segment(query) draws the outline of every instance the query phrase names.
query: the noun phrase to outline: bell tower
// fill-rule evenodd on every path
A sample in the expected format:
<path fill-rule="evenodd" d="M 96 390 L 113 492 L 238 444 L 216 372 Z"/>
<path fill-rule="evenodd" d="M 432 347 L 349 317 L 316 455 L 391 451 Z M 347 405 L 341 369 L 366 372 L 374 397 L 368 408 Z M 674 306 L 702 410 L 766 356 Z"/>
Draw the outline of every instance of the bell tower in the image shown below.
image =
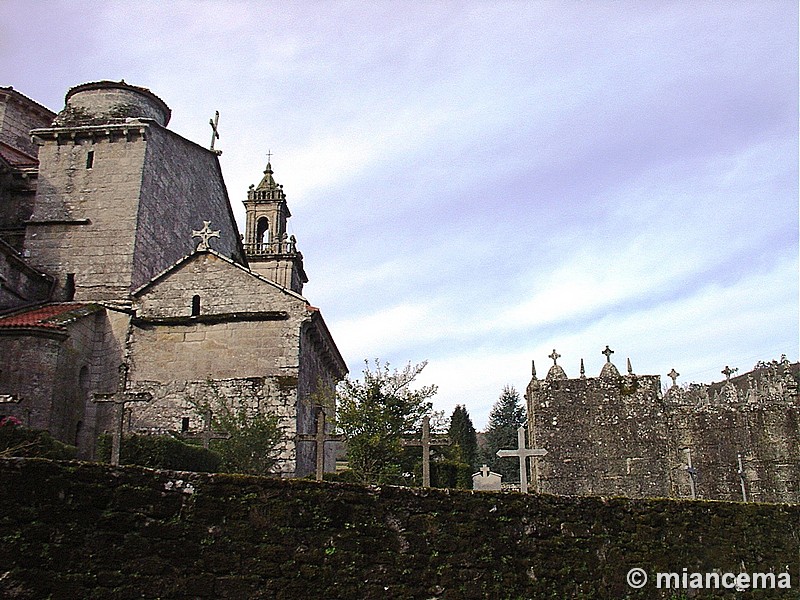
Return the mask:
<path fill-rule="evenodd" d="M 289 236 L 286 229 L 287 221 L 291 216 L 282 185 L 276 183 L 269 158 L 264 175 L 258 186 L 251 185 L 244 203 L 246 210 L 246 230 L 244 248 L 247 260 L 253 271 L 297 293 L 302 294 L 303 285 L 308 281 L 303 265 L 303 255 L 297 250 L 295 236 Z"/>

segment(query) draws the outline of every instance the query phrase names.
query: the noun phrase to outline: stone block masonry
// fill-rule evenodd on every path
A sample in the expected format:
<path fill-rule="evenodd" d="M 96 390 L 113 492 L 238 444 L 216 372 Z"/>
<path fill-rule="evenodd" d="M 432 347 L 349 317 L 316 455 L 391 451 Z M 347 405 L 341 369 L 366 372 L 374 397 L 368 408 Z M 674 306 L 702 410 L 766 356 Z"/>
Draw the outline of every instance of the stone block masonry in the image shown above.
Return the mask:
<path fill-rule="evenodd" d="M 655 572 L 789 572 L 792 589 L 761 589 L 749 591 L 753 598 L 795 600 L 800 586 L 800 506 L 693 501 L 574 498 L 503 493 L 360 486 L 215 474 L 200 474 L 31 459 L 0 459 L 0 573 L 4 597 L 26 598 L 299 599 L 508 599 L 634 600 L 732 598 L 730 590 L 657 590 L 652 582 L 638 591 L 628 586 L 625 576 L 633 567 Z"/>
<path fill-rule="evenodd" d="M 711 386 L 693 385 L 685 389 L 674 384 L 662 395 L 660 376 L 627 374 L 622 376 L 609 361 L 598 378 L 568 378 L 561 367 L 554 364 L 543 381 L 533 377 L 526 391 L 529 433 L 536 444 L 547 449 L 549 454 L 538 461 L 533 475 L 538 491 L 562 495 L 599 495 L 637 497 L 696 497 L 705 499 L 780 502 L 800 502 L 800 401 L 798 397 L 798 366 L 783 358 L 752 372 Z"/>

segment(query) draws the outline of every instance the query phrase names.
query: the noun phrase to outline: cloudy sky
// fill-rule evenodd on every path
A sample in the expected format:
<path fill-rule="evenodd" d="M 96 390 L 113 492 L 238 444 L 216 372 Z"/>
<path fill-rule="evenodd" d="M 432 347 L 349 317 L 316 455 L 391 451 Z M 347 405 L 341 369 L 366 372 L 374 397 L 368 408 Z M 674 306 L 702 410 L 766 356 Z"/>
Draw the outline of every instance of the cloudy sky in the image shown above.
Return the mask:
<path fill-rule="evenodd" d="M 555 347 L 569 376 L 577 376 L 581 357 L 591 377 L 600 372 L 607 343 L 620 370 L 630 356 L 635 373 L 665 375 L 674 366 L 685 383 L 718 381 L 726 364 L 747 372 L 758 360 L 798 359 L 798 11 L 796 1 L 621 2 L 499 1 L 64 2 L 0 0 L 0 85 L 8 85 L 57 111 L 69 86 L 109 78 L 150 88 L 173 109 L 170 129 L 205 146 L 210 142 L 209 118 L 219 109 L 223 173 L 242 229 L 246 188 L 260 179 L 270 149 L 276 179 L 284 185 L 293 215 L 290 227 L 306 260 L 309 302 L 320 307 L 354 376 L 359 376 L 365 359 L 381 358 L 395 365 L 429 360 L 423 382 L 440 385 L 435 408 L 449 412 L 456 403 L 465 404 L 479 429 L 505 384 L 526 388 L 533 359 L 542 377 Z"/>

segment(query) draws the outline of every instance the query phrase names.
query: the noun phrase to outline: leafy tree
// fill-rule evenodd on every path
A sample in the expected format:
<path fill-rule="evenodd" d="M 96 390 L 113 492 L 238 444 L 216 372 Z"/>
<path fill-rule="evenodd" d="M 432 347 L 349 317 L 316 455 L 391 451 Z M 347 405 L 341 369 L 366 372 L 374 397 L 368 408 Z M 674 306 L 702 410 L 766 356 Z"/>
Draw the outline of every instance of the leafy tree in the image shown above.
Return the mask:
<path fill-rule="evenodd" d="M 400 474 L 401 436 L 416 427 L 423 416 L 431 411 L 432 403 L 428 401 L 437 391 L 435 384 L 412 391 L 411 385 L 427 364 L 408 365 L 401 370 L 390 370 L 389 364 L 376 360 L 373 371 L 366 360 L 362 381 L 347 379 L 340 383 L 337 392 L 337 426 L 346 439 L 348 464 L 359 482 L 367 483 L 383 483 Z"/>
<path fill-rule="evenodd" d="M 519 394 L 514 387 L 506 385 L 503 389 L 502 393 L 490 412 L 488 426 L 486 432 L 486 446 L 484 454 L 484 459 L 486 463 L 493 471 L 503 475 L 503 481 L 519 481 L 519 463 L 510 459 L 497 457 L 496 452 L 501 449 L 517 449 L 517 431 L 519 427 L 526 424 L 526 413 Z"/>
<path fill-rule="evenodd" d="M 209 382 L 212 393 L 212 401 L 203 403 L 189 400 L 199 415 L 205 415 L 207 410 L 212 410 L 212 428 L 216 431 L 228 435 L 228 439 L 219 439 L 211 441 L 212 449 L 222 458 L 221 471 L 262 475 L 270 474 L 279 456 L 279 444 L 282 439 L 282 432 L 278 425 L 278 416 L 255 410 L 242 405 L 235 406 L 217 390 L 213 382 Z"/>
<path fill-rule="evenodd" d="M 465 406 L 461 405 L 456 405 L 451 417 L 448 435 L 451 441 L 450 451 L 452 459 L 460 463 L 467 465 L 471 471 L 476 468 L 478 448 L 476 431 L 467 410 Z"/>

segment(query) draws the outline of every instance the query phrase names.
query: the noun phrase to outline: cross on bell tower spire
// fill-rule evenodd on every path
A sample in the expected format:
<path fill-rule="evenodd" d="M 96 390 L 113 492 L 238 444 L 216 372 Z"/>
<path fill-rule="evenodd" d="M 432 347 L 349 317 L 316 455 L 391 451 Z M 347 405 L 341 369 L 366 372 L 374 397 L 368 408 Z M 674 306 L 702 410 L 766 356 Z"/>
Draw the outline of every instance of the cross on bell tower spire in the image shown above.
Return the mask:
<path fill-rule="evenodd" d="M 261 180 L 257 186 L 251 185 L 244 202 L 246 210 L 246 222 L 244 248 L 247 259 L 251 269 L 282 286 L 298 293 L 302 293 L 303 286 L 308 280 L 303 267 L 303 258 L 301 253 L 297 251 L 296 238 L 287 231 L 288 219 L 291 217 L 283 187 L 275 181 L 271 161 L 273 154 L 270 149 L 267 153 L 268 161 Z"/>

